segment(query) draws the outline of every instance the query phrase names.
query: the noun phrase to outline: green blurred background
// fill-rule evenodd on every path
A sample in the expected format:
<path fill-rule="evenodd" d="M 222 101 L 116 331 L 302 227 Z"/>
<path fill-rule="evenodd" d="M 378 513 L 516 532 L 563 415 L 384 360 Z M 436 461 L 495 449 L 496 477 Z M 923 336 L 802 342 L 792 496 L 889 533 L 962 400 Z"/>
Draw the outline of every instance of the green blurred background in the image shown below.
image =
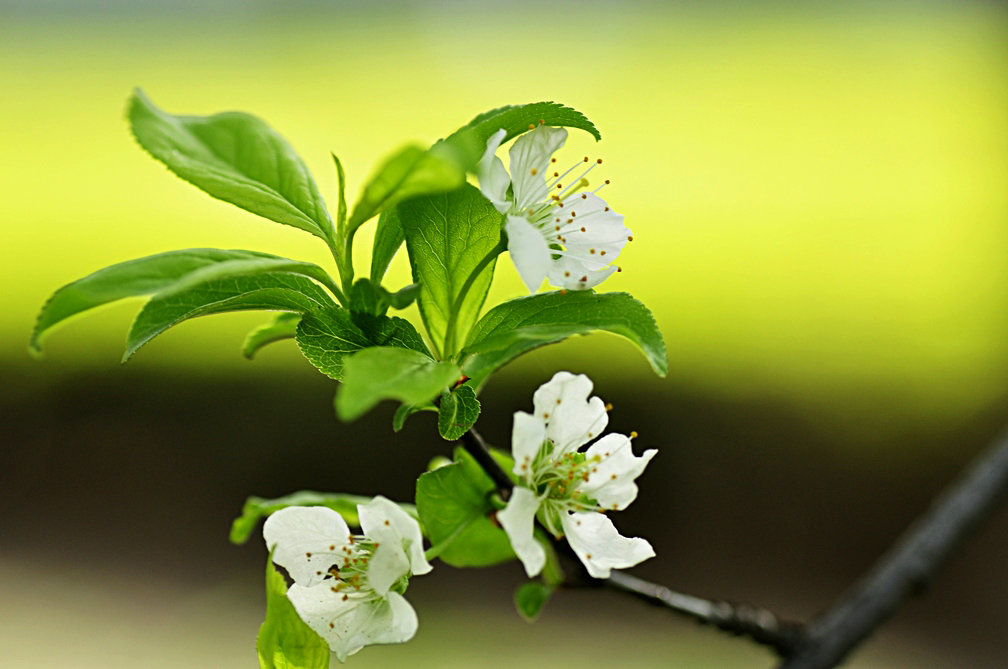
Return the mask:
<path fill-rule="evenodd" d="M 48 338 L 46 359 L 30 361 L 25 346 L 37 308 L 56 287 L 110 263 L 180 247 L 250 248 L 326 264 L 326 250 L 311 236 L 248 215 L 183 183 L 136 147 L 123 120 L 125 100 L 135 85 L 175 114 L 248 110 L 270 122 L 300 151 L 331 201 L 335 182 L 328 151 L 342 158 L 353 196 L 377 159 L 405 141 L 431 142 L 495 105 L 554 99 L 584 111 L 604 133 L 601 144 L 574 130 L 566 154 L 604 157 L 608 199 L 635 232 L 606 290 L 630 290 L 654 311 L 668 342 L 670 374 L 658 380 L 629 343 L 601 334 L 541 350 L 504 369 L 486 389 L 481 429 L 490 440 L 507 445 L 510 417 L 557 368 L 590 374 L 601 397 L 614 403 L 612 429 L 640 432 L 638 447 L 659 447 L 636 504 L 616 521 L 626 533 L 651 537 L 659 556 L 636 571 L 693 594 L 750 601 L 802 620 L 824 606 L 867 566 L 1008 418 L 1008 50 L 1008 12 L 999 3 L 529 3 L 27 2 L 0 0 L 1 279 L 0 416 L 7 438 L 0 457 L 0 639 L 11 667 L 250 667 L 261 609 L 262 546 L 229 547 L 227 526 L 247 494 L 276 495 L 305 487 L 408 498 L 415 475 L 432 455 L 449 451 L 424 415 L 393 436 L 388 405 L 352 425 L 338 424 L 331 407 L 333 384 L 309 366 L 289 342 L 272 346 L 250 364 L 237 351 L 245 331 L 269 318 L 261 313 L 216 316 L 183 324 L 120 367 L 121 342 L 138 302 L 77 319 Z M 720 667 L 773 666 L 770 653 L 602 592 L 563 592 L 531 628 L 510 611 L 510 591 L 522 581 L 520 567 L 509 565 L 479 573 L 441 569 L 411 586 L 422 629 L 410 645 L 366 650 L 350 661 L 360 667 L 546 665 Z M 944 571 L 926 596 L 910 605 L 854 658 L 854 667 L 1004 667 L 1008 613 L 1008 515 L 1002 510 Z M 509 263 L 501 262 L 490 301 L 523 293 Z M 390 282 L 407 283 L 409 266 L 399 257 Z"/>

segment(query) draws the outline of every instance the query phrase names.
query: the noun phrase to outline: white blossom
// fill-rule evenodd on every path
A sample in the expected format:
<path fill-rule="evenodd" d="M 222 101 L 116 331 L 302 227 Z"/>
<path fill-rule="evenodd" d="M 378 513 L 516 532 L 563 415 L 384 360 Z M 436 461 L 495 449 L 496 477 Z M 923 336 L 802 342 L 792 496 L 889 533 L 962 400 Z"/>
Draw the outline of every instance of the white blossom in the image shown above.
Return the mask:
<path fill-rule="evenodd" d="M 533 394 L 534 413 L 515 412 L 512 439 L 512 453 L 515 459 L 514 472 L 519 478 L 506 507 L 496 515 L 530 578 L 539 573 L 545 564 L 545 551 L 533 537 L 535 519 L 557 538 L 564 535 L 592 577 L 607 578 L 611 569 L 629 567 L 655 555 L 646 539 L 622 537 L 604 512 L 624 509 L 636 498 L 638 490 L 635 481 L 657 451 L 651 448 L 638 457 L 633 454 L 629 437 L 614 432 L 600 437 L 608 422 L 606 407 L 598 397 L 590 397 L 593 383 L 585 376 L 559 372 Z M 580 448 L 594 440 L 586 450 Z"/>
<path fill-rule="evenodd" d="M 623 216 L 611 210 L 605 201 L 595 193 L 609 181 L 590 191 L 586 175 L 603 161 L 586 158 L 562 173 L 553 167 L 557 160 L 551 156 L 566 142 L 567 130 L 560 128 L 540 125 L 517 138 L 510 149 L 510 176 L 496 153 L 507 133 L 503 128 L 490 137 L 479 167 L 479 181 L 482 192 L 506 218 L 505 226 L 510 256 L 530 292 L 535 292 L 546 278 L 555 286 L 572 290 L 591 289 L 620 268 L 612 265 L 633 233 L 623 225 Z"/>
<path fill-rule="evenodd" d="M 357 505 L 362 535 L 353 535 L 340 513 L 325 507 L 288 507 L 271 514 L 264 524 L 263 535 L 275 563 L 284 567 L 294 581 L 288 591 L 288 597 L 300 617 L 325 640 L 341 662 L 367 645 L 405 642 L 413 637 L 418 625 L 417 615 L 403 596 L 410 576 L 428 573 L 432 568 L 424 556 L 421 531 L 417 522 L 397 505 L 378 495 L 370 503 Z"/>

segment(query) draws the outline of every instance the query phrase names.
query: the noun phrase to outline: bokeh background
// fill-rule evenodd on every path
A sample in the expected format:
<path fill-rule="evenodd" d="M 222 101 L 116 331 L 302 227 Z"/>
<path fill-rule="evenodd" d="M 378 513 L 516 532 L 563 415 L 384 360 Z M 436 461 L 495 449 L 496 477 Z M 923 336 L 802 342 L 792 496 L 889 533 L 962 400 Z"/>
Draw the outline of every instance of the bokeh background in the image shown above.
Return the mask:
<path fill-rule="evenodd" d="M 331 201 L 335 182 L 328 151 L 342 157 L 353 196 L 377 159 L 405 141 L 435 141 L 484 109 L 552 98 L 584 111 L 603 131 L 601 144 L 574 130 L 566 154 L 604 157 L 609 199 L 636 234 L 607 290 L 629 290 L 653 309 L 667 339 L 671 373 L 658 380 L 630 344 L 599 334 L 539 351 L 504 369 L 486 389 L 481 429 L 490 440 L 506 446 L 511 412 L 529 407 L 532 390 L 561 368 L 591 374 L 601 397 L 613 402 L 612 429 L 639 432 L 638 446 L 661 449 L 643 479 L 640 500 L 617 520 L 624 533 L 649 536 L 659 555 L 635 572 L 693 594 L 749 601 L 806 620 L 840 593 L 1008 421 L 1008 13 L 999 2 L 812 3 L 172 2 L 1 1 L 0 6 L 0 227 L 2 231 L 0 384 L 0 645 L 9 667 L 255 667 L 254 637 L 262 615 L 262 545 L 229 546 L 227 528 L 246 496 L 319 489 L 410 498 L 414 477 L 432 455 L 449 452 L 427 416 L 414 417 L 400 436 L 391 433 L 389 405 L 348 426 L 335 420 L 332 383 L 300 358 L 291 342 L 273 345 L 250 364 L 237 351 L 244 333 L 269 316 L 243 313 L 199 319 L 172 330 L 120 367 L 121 342 L 139 303 L 125 303 L 76 320 L 48 338 L 46 359 L 30 361 L 25 346 L 37 308 L 55 288 L 107 264 L 179 247 L 249 248 L 326 263 L 325 249 L 308 235 L 248 215 L 181 182 L 135 147 L 123 119 L 125 100 L 135 85 L 172 113 L 248 110 L 271 122 L 302 153 Z M 351 660 L 358 667 L 582 666 L 771 667 L 769 652 L 608 593 L 562 592 L 533 627 L 518 619 L 509 600 L 523 573 L 515 564 L 478 572 L 442 568 L 410 586 L 422 628 L 406 646 L 368 649 Z M 853 657 L 852 667 L 1004 667 L 1008 653 L 1008 514 L 1001 510 L 918 598 Z M 490 301 L 522 294 L 515 271 L 502 261 Z M 408 282 L 406 259 L 397 259 L 391 282 Z"/>

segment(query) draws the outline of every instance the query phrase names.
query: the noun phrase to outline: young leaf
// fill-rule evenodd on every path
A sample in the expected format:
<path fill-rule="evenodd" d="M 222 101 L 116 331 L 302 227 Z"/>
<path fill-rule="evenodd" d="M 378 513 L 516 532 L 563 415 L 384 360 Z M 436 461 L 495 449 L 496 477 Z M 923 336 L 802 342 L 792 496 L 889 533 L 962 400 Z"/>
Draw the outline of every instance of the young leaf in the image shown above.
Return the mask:
<path fill-rule="evenodd" d="M 329 294 L 312 279 L 327 275 L 315 265 L 280 258 L 224 262 L 192 272 L 181 281 L 156 294 L 139 313 L 130 330 L 123 362 L 127 360 L 142 346 L 169 328 L 187 319 L 205 315 L 241 310 L 273 310 L 303 312 L 335 304 Z"/>
<path fill-rule="evenodd" d="M 473 567 L 493 565 L 513 559 L 514 554 L 506 533 L 489 518 L 495 508 L 488 497 L 496 488 L 494 482 L 463 449 L 457 447 L 454 462 L 422 474 L 417 481 L 416 496 L 417 511 L 428 538 L 433 545 L 442 547 L 438 557 L 447 564 L 458 567 Z"/>
<path fill-rule="evenodd" d="M 370 278 L 373 284 L 380 284 L 392 260 L 404 241 L 404 235 L 396 207 L 384 209 L 379 217 L 373 243 Z"/>
<path fill-rule="evenodd" d="M 384 315 L 390 306 L 396 309 L 403 309 L 410 305 L 419 295 L 421 287 L 417 284 L 409 284 L 395 293 L 393 293 L 365 278 L 356 280 L 350 292 L 350 307 L 351 311 L 366 313 L 378 316 Z"/>
<path fill-rule="evenodd" d="M 460 439 L 472 426 L 478 418 L 480 411 L 480 403 L 471 385 L 463 384 L 456 389 L 442 393 L 439 409 L 438 426 L 440 435 L 446 440 L 453 441 Z"/>
<path fill-rule="evenodd" d="M 610 332 L 628 338 L 644 353 L 655 372 L 663 377 L 667 372 L 667 359 L 664 341 L 651 312 L 641 303 L 627 293 L 612 293 L 596 294 L 591 291 L 556 291 L 515 299 L 501 304 L 488 311 L 473 329 L 468 342 L 463 351 L 463 370 L 473 379 L 482 380 L 494 370 L 520 355 L 539 346 L 560 341 L 572 335 L 598 330 Z"/>
<path fill-rule="evenodd" d="M 143 148 L 177 175 L 212 196 L 274 221 L 304 230 L 324 240 L 331 248 L 335 248 L 335 230 L 317 186 L 303 161 L 283 138 L 258 118 L 242 113 L 230 112 L 207 116 L 182 116 L 169 114 L 156 107 L 138 88 L 130 100 L 128 114 L 134 136 Z"/>
<path fill-rule="evenodd" d="M 275 568 L 271 558 L 267 561 L 266 580 L 267 606 L 266 618 L 259 630 L 256 646 L 259 659 L 260 669 L 328 669 L 330 665 L 330 648 L 324 640 L 301 620 L 287 596 L 287 584 L 283 577 Z"/>
<path fill-rule="evenodd" d="M 460 378 L 460 371 L 456 365 L 450 362 L 438 362 L 423 353 L 410 349 L 382 346 L 363 349 L 343 359 L 342 382 L 337 392 L 335 404 L 338 415 L 344 421 L 354 420 L 384 399 L 396 399 L 408 404 L 423 404 L 431 400 Z"/>
<path fill-rule="evenodd" d="M 270 499 L 252 496 L 247 499 L 243 507 L 241 515 L 233 521 L 229 537 L 230 541 L 235 544 L 242 544 L 247 541 L 255 529 L 260 519 L 289 506 L 325 506 L 338 512 L 350 526 L 359 526 L 357 505 L 369 502 L 372 498 L 347 494 L 325 493 L 310 491 L 300 491 L 282 497 Z M 415 509 L 408 505 L 400 504 L 405 510 L 415 516 Z"/>
<path fill-rule="evenodd" d="M 277 256 L 250 251 L 211 249 L 187 249 L 163 253 L 119 263 L 99 270 L 83 278 L 66 285 L 55 292 L 44 305 L 38 317 L 29 346 L 34 353 L 41 353 L 42 339 L 52 327 L 77 314 L 125 298 L 152 295 L 178 282 L 192 273 L 205 267 L 228 261 L 273 258 Z"/>
<path fill-rule="evenodd" d="M 456 353 L 479 313 L 491 281 L 501 236 L 501 215 L 476 187 L 467 184 L 449 193 L 412 199 L 399 205 L 398 212 L 405 235 L 414 279 L 421 287 L 419 303 L 422 318 L 435 347 L 440 348 L 446 359 Z"/>
<path fill-rule="evenodd" d="M 412 415 L 421 411 L 439 411 L 432 403 L 422 406 L 416 406 L 403 403 L 399 406 L 393 416 L 392 425 L 394 433 L 402 430 L 407 419 Z"/>
<path fill-rule="evenodd" d="M 480 153 L 485 150 L 487 141 L 498 130 L 505 129 L 507 133 L 502 143 L 527 131 L 533 126 L 543 123 L 550 126 L 558 126 L 578 128 L 587 131 L 598 141 L 602 136 L 593 123 L 579 111 L 555 102 L 539 102 L 534 103 L 501 107 L 479 115 L 443 141 L 450 145 L 456 146 L 463 150 L 475 139 L 480 147 Z"/>
<path fill-rule="evenodd" d="M 296 342 L 303 355 L 323 373 L 337 381 L 343 377 L 344 356 L 362 349 L 378 346 L 391 346 L 413 350 L 426 356 L 427 350 L 422 338 L 408 321 L 397 317 L 375 316 L 334 307 L 307 312 L 302 318 L 296 332 Z"/>
<path fill-rule="evenodd" d="M 348 235 L 352 235 L 358 227 L 376 214 L 412 197 L 453 190 L 463 184 L 465 177 L 465 167 L 452 160 L 447 152 L 434 152 L 411 144 L 398 150 L 382 163 L 365 186 L 359 199 L 355 205 L 347 224 Z"/>
<path fill-rule="evenodd" d="M 515 593 L 514 599 L 517 610 L 528 622 L 533 622 L 538 616 L 555 589 L 539 581 L 528 581 L 519 587 Z"/>
<path fill-rule="evenodd" d="M 272 322 L 261 326 L 253 330 L 247 335 L 242 347 L 242 352 L 245 357 L 251 360 L 259 349 L 273 342 L 294 338 L 298 324 L 301 318 L 301 313 L 282 312 L 276 316 Z"/>

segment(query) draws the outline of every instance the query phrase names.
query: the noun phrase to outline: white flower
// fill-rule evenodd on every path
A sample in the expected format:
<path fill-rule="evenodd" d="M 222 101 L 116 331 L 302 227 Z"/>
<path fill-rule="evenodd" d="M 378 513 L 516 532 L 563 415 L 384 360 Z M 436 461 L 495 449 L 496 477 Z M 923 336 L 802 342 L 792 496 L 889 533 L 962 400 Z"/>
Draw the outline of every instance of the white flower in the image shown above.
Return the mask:
<path fill-rule="evenodd" d="M 552 154 L 566 143 L 567 131 L 561 128 L 540 125 L 516 139 L 510 150 L 510 177 L 496 153 L 506 134 L 504 128 L 491 136 L 479 167 L 479 181 L 482 192 L 507 219 L 505 226 L 511 258 L 530 292 L 535 292 L 546 277 L 555 286 L 573 290 L 588 289 L 600 283 L 619 268 L 610 265 L 618 256 L 633 233 L 623 225 L 623 216 L 611 210 L 605 201 L 595 194 L 601 187 L 585 193 L 588 182 L 584 176 L 602 161 L 590 161 L 588 157 L 564 172 L 554 171 Z M 584 167 L 580 175 L 567 179 L 570 174 Z"/>
<path fill-rule="evenodd" d="M 288 597 L 300 617 L 325 640 L 341 662 L 367 645 L 405 642 L 413 637 L 418 625 L 416 613 L 403 596 L 409 576 L 427 573 L 432 568 L 424 556 L 421 531 L 417 522 L 397 505 L 380 495 L 367 504 L 357 505 L 363 536 L 354 536 L 340 514 L 326 507 L 288 507 L 268 516 L 262 531 L 267 547 L 273 550 L 273 561 L 285 568 L 295 583 L 288 589 Z"/>
<path fill-rule="evenodd" d="M 566 535 L 568 542 L 593 578 L 608 578 L 611 569 L 629 567 L 655 555 L 646 539 L 622 537 L 603 511 L 625 509 L 637 496 L 636 480 L 657 451 L 651 448 L 638 457 L 633 454 L 629 437 L 614 432 L 603 436 L 582 452 L 581 447 L 601 434 L 608 422 L 606 408 L 598 397 L 588 398 L 593 384 L 586 376 L 559 372 L 533 394 L 534 414 L 515 412 L 512 439 L 512 451 L 515 461 L 514 472 L 519 478 L 506 507 L 496 515 L 529 577 L 536 576 L 544 566 L 545 552 L 532 536 L 536 517 L 555 537 Z"/>

